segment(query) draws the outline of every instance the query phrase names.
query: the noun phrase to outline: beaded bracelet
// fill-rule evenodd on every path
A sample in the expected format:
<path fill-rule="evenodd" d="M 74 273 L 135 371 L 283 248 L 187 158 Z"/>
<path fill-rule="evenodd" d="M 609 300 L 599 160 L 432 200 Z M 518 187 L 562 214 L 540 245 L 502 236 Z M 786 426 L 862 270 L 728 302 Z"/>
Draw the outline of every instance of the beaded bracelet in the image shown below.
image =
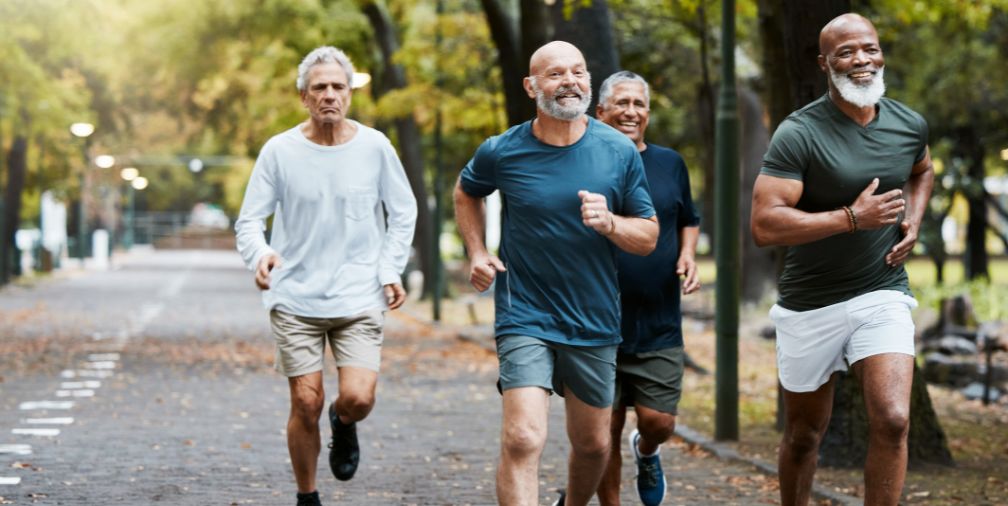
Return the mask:
<path fill-rule="evenodd" d="M 847 214 L 849 222 L 850 228 L 849 232 L 852 233 L 857 230 L 857 218 L 851 207 L 847 206 L 843 206 L 842 208 Z"/>

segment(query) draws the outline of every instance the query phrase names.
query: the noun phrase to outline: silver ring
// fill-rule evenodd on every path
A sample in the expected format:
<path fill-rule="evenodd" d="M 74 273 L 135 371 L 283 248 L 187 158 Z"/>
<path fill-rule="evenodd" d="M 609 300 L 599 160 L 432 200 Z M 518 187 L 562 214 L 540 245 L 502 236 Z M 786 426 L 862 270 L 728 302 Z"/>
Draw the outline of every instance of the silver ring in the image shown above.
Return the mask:
<path fill-rule="evenodd" d="M 593 210 L 592 213 L 593 213 L 592 217 L 594 218 L 598 218 L 599 214 L 598 211 Z"/>

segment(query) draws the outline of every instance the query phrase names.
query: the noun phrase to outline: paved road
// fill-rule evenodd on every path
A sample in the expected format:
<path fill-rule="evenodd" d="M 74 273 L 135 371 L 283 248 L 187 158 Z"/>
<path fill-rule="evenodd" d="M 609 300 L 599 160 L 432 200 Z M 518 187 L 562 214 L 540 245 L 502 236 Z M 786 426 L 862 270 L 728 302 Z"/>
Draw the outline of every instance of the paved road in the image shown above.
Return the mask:
<path fill-rule="evenodd" d="M 287 414 L 286 382 L 271 370 L 272 348 L 266 316 L 250 278 L 233 252 L 177 251 L 143 254 L 120 260 L 114 270 L 65 272 L 48 279 L 0 290 L 0 504 L 108 505 L 133 504 L 212 505 L 293 504 L 294 489 L 283 430 Z M 490 352 L 415 318 L 407 311 L 390 314 L 378 405 L 360 430 L 363 448 L 362 466 L 354 480 L 346 484 L 329 477 L 322 457 L 319 487 L 326 504 L 383 505 L 416 504 L 445 505 L 494 504 L 493 477 L 498 442 L 500 403 L 494 387 L 496 361 Z M 774 482 L 746 466 L 722 462 L 683 444 L 672 444 L 662 452 L 672 493 L 666 504 L 776 504 Z M 541 473 L 541 503 L 551 502 L 566 473 L 562 401 L 553 401 L 550 438 Z M 635 504 L 631 466 L 624 466 L 624 504 Z"/>

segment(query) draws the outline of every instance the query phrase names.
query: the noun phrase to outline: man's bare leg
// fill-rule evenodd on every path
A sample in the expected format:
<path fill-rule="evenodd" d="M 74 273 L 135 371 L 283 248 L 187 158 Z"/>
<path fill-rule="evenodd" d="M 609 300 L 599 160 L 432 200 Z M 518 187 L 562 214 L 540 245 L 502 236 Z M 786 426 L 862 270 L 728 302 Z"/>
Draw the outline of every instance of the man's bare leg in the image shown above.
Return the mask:
<path fill-rule="evenodd" d="M 538 504 L 538 470 L 540 458 L 546 441 L 548 421 L 548 393 L 540 387 L 520 387 L 503 391 L 503 408 L 501 438 L 501 456 L 497 473 L 496 488 L 498 503 L 503 506 L 534 506 Z"/>
<path fill-rule="evenodd" d="M 619 496 L 621 485 L 621 469 L 622 461 L 621 448 L 622 434 L 626 418 L 626 406 L 618 405 L 613 408 L 610 426 L 610 453 L 606 469 L 601 479 L 597 492 L 601 506 L 620 506 L 620 500 Z"/>
<path fill-rule="evenodd" d="M 778 461 L 781 502 L 783 506 L 803 506 L 808 504 L 811 494 L 814 475 L 817 466 L 818 450 L 822 438 L 827 428 L 831 413 L 835 380 L 835 376 L 814 392 L 799 393 L 783 390 L 786 415 L 786 425 L 780 448 Z"/>
<path fill-rule="evenodd" d="M 377 372 L 366 368 L 345 366 L 339 368 L 339 394 L 335 402 L 336 410 L 341 422 L 346 425 L 362 420 L 370 413 L 375 403 L 375 393 L 378 376 Z"/>
<path fill-rule="evenodd" d="M 887 353 L 868 357 L 854 364 L 854 370 L 861 379 L 869 425 L 869 440 L 867 457 L 864 472 L 866 506 L 895 505 L 899 502 L 905 479 L 907 463 L 907 441 L 910 413 L 910 399 L 914 364 L 912 355 L 896 353 Z"/>
<path fill-rule="evenodd" d="M 600 408 L 589 405 L 577 398 L 568 388 L 565 394 L 565 403 L 567 434 L 572 447 L 570 452 L 568 482 L 565 506 L 582 506 L 587 504 L 597 489 L 601 478 L 606 469 L 610 445 L 610 423 L 613 409 L 609 406 Z"/>
<path fill-rule="evenodd" d="M 317 463 L 321 445 L 319 429 L 319 421 L 325 401 L 322 377 L 322 372 L 318 371 L 304 375 L 288 378 L 291 402 L 291 407 L 287 427 L 287 435 L 289 454 L 299 493 L 309 493 L 316 490 L 316 477 Z"/>

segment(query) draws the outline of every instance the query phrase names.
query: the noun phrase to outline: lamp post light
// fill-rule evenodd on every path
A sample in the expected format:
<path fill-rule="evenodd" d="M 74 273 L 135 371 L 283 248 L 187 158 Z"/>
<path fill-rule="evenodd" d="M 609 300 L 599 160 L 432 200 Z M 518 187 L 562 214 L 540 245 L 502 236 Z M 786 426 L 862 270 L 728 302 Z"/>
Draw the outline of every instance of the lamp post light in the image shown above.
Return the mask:
<path fill-rule="evenodd" d="M 125 231 L 123 237 L 123 246 L 127 251 L 131 249 L 134 243 L 135 201 L 135 189 L 132 183 L 139 177 L 139 171 L 133 167 L 126 167 L 120 172 L 121 178 L 127 182 L 127 190 L 128 200 L 126 212 L 124 218 Z"/>
<path fill-rule="evenodd" d="M 85 255 L 86 229 L 85 206 L 85 172 L 89 164 L 88 149 L 88 138 L 94 132 L 95 128 L 93 124 L 83 122 L 73 123 L 70 127 L 70 132 L 76 137 L 83 139 L 82 146 L 82 153 L 84 165 L 78 175 L 79 190 L 78 207 L 78 219 L 76 253 L 83 266 Z"/>

